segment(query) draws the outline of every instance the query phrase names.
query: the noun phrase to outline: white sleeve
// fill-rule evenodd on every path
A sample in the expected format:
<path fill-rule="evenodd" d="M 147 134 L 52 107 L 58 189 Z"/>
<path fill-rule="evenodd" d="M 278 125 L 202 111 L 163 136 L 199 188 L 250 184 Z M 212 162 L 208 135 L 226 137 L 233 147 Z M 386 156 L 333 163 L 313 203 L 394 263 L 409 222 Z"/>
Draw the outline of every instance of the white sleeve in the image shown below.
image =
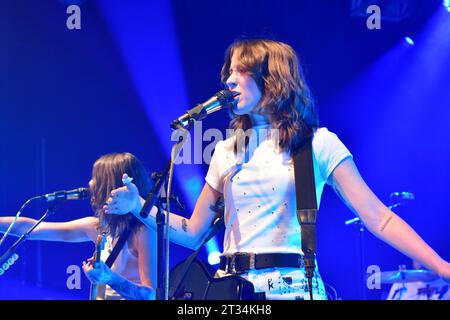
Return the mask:
<path fill-rule="evenodd" d="M 206 181 L 212 188 L 221 193 L 223 193 L 223 181 L 221 172 L 220 167 L 220 160 L 223 155 L 222 153 L 223 147 L 223 141 L 220 141 L 216 144 L 213 155 L 210 162 L 209 168 L 207 174 L 205 178 Z"/>
<path fill-rule="evenodd" d="M 336 167 L 343 161 L 348 158 L 352 158 L 353 156 L 347 148 L 335 134 L 331 132 L 326 128 L 319 128 L 316 132 L 314 136 L 313 143 L 313 152 L 317 162 L 321 174 L 324 180 L 328 183 L 328 179 Z"/>

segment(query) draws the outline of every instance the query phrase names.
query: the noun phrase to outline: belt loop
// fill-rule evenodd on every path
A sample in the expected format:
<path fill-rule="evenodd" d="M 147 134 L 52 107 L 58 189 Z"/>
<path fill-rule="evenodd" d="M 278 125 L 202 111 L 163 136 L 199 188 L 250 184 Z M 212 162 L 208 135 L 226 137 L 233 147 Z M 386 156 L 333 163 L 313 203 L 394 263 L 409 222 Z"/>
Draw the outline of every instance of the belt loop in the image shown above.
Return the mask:
<path fill-rule="evenodd" d="M 304 256 L 303 255 L 299 255 L 298 260 L 299 269 L 300 268 L 304 268 L 305 266 L 304 260 Z"/>
<path fill-rule="evenodd" d="M 228 273 L 229 265 L 229 261 L 227 256 L 221 256 L 221 262 L 224 261 L 224 267 L 223 271 L 227 274 Z"/>
<path fill-rule="evenodd" d="M 252 270 L 256 269 L 255 265 L 256 255 L 255 253 L 250 253 L 249 256 L 249 269 Z"/>
<path fill-rule="evenodd" d="M 236 274 L 236 256 L 234 253 L 231 257 L 230 266 L 230 273 L 232 274 Z"/>

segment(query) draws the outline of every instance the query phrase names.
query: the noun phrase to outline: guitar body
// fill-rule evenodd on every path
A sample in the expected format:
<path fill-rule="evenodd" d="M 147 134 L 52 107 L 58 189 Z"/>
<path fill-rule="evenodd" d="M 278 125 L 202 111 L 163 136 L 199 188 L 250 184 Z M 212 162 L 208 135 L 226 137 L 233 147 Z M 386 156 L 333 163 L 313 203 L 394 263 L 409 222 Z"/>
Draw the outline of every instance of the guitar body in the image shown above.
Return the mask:
<path fill-rule="evenodd" d="M 252 283 L 241 277 L 235 276 L 230 276 L 219 278 L 214 278 L 211 272 L 201 260 L 194 259 L 187 271 L 183 279 L 179 279 L 183 273 L 185 260 L 180 263 L 171 270 L 170 275 L 170 300 L 251 300 L 255 299 L 254 292 L 254 287 Z M 180 283 L 176 292 L 174 286 L 178 283 Z"/>

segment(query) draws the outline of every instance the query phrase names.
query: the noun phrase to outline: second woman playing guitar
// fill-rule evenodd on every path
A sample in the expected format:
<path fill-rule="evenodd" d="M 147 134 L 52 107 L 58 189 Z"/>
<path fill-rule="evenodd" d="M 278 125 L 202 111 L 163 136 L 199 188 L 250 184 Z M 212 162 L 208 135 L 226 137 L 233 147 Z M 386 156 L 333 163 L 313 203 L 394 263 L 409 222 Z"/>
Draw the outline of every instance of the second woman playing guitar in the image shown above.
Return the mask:
<path fill-rule="evenodd" d="M 133 155 L 129 153 L 116 153 L 102 156 L 95 162 L 89 187 L 91 196 L 91 206 L 96 215 L 66 222 L 42 222 L 30 235 L 29 240 L 38 240 L 72 242 L 84 242 L 91 241 L 95 243 L 99 234 L 106 233 L 105 249 L 101 257 L 105 259 L 120 236 L 126 229 L 131 228 L 131 233 L 111 268 L 107 267 L 104 262 L 98 261 L 98 268 L 94 269 L 91 259 L 83 263 L 83 270 L 94 285 L 106 284 L 105 293 L 96 299 L 154 299 L 155 294 L 153 288 L 156 283 L 156 232 L 145 227 L 130 214 L 118 216 L 106 215 L 101 208 L 112 190 L 122 185 L 121 175 L 125 171 L 134 177 L 133 182 L 138 185 L 143 196 L 149 192 L 151 185 L 146 171 L 141 162 Z M 35 219 L 25 218 L 19 218 L 10 234 L 18 236 L 22 234 L 35 223 Z M 4 232 L 13 220 L 13 217 L 0 217 L 0 232 Z"/>

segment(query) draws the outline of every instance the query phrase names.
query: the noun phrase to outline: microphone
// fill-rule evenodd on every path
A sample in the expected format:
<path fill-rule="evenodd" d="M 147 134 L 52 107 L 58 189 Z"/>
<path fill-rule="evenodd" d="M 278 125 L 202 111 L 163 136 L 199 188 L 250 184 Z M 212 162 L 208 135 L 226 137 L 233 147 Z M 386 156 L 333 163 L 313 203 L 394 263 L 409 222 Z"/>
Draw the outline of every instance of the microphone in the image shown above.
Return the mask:
<path fill-rule="evenodd" d="M 170 128 L 177 129 L 178 125 L 186 126 L 190 120 L 196 120 L 198 121 L 204 119 L 208 115 L 214 112 L 218 111 L 227 106 L 235 100 L 233 99 L 241 93 L 229 91 L 231 90 L 223 90 L 218 92 L 212 97 L 208 100 L 203 103 L 199 104 L 193 108 L 187 111 L 181 116 L 177 119 L 171 122 Z"/>
<path fill-rule="evenodd" d="M 49 202 L 60 200 L 81 200 L 85 199 L 89 197 L 89 189 L 87 188 L 79 188 L 75 189 L 66 191 L 64 190 L 51 193 L 43 195 L 42 198 L 44 198 Z"/>
<path fill-rule="evenodd" d="M 394 202 L 395 199 L 397 202 L 407 200 L 414 200 L 415 198 L 414 194 L 410 192 L 394 192 L 390 194 L 391 201 Z"/>

